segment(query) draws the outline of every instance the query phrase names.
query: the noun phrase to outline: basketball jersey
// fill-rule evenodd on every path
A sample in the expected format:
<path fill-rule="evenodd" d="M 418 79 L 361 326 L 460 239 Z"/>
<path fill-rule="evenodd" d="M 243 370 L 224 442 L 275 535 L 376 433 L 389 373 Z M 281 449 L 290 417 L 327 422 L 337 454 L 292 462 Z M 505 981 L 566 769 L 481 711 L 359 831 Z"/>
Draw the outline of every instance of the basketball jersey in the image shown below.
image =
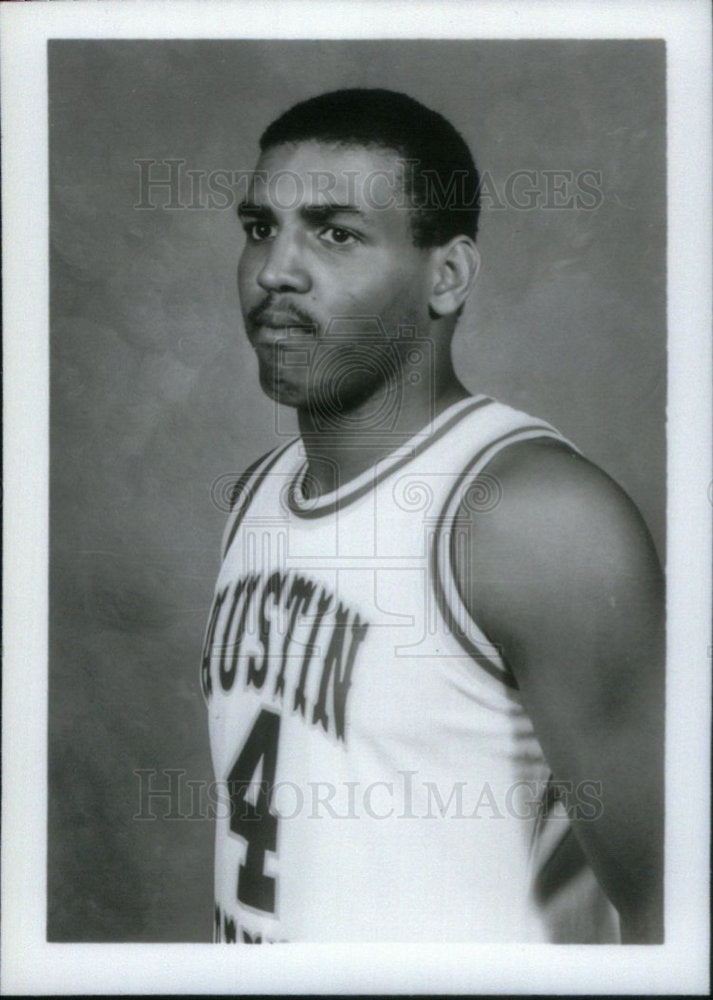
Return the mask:
<path fill-rule="evenodd" d="M 467 613 L 454 579 L 453 562 L 460 541 L 454 515 L 463 504 L 484 522 L 499 500 L 500 483 L 486 472 L 493 455 L 514 442 L 546 437 L 564 440 L 550 425 L 481 395 L 457 402 L 372 468 L 328 494 L 307 500 L 305 452 L 299 439 L 276 448 L 239 481 L 224 538 L 224 553 L 205 638 L 200 680 L 208 711 L 215 784 L 216 845 L 214 935 L 217 942 L 313 941 L 617 941 L 618 917 L 577 849 L 562 804 L 553 793 L 550 771 L 506 661 Z"/>

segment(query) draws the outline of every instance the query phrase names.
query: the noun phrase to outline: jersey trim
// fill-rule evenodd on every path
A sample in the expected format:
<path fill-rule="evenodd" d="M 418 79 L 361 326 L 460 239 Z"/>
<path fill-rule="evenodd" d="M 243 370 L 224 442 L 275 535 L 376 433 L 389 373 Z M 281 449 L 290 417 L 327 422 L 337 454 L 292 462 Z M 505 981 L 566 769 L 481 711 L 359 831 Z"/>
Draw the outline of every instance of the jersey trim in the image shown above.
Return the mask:
<path fill-rule="evenodd" d="M 467 654 L 491 675 L 512 689 L 518 690 L 517 681 L 495 645 L 489 641 L 473 619 L 463 602 L 454 569 L 456 543 L 455 520 L 466 493 L 473 483 L 473 477 L 486 467 L 492 458 L 505 447 L 518 442 L 546 437 L 569 443 L 551 426 L 543 423 L 528 425 L 509 431 L 479 451 L 462 470 L 450 492 L 441 512 L 434 536 L 431 555 L 431 574 L 438 607 L 448 628 Z"/>
<path fill-rule="evenodd" d="M 292 439 L 288 443 L 269 452 L 256 462 L 249 466 L 237 481 L 233 490 L 233 505 L 231 513 L 232 522 L 226 533 L 226 538 L 223 548 L 223 559 L 225 559 L 246 512 L 255 497 L 256 492 L 263 479 L 287 450 L 296 443 L 296 439 Z"/>
<path fill-rule="evenodd" d="M 372 467 L 341 488 L 320 497 L 313 501 L 299 501 L 299 497 L 307 469 L 307 462 L 303 463 L 293 479 L 287 493 L 287 503 L 291 513 L 302 518 L 309 519 L 326 516 L 353 503 L 375 488 L 386 478 L 401 469 L 437 441 L 463 419 L 478 409 L 493 403 L 493 399 L 483 396 L 460 401 L 452 405 L 458 409 L 448 418 L 447 414 L 454 408 L 449 406 L 440 416 L 443 421 L 425 438 L 415 434 L 404 447 L 407 451 L 403 453 L 401 449 L 386 465 L 377 471 Z"/>

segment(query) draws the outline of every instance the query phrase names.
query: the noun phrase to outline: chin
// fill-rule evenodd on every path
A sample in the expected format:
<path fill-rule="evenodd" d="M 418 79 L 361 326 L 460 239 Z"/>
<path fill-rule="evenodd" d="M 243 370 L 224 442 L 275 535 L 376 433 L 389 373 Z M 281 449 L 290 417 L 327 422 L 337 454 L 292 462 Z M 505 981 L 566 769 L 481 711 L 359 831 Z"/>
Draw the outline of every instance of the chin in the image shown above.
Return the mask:
<path fill-rule="evenodd" d="M 275 374 L 273 370 L 265 371 L 261 369 L 260 374 L 260 384 L 263 391 L 268 398 L 282 405 L 293 407 L 299 407 L 307 404 L 302 388 Z"/>

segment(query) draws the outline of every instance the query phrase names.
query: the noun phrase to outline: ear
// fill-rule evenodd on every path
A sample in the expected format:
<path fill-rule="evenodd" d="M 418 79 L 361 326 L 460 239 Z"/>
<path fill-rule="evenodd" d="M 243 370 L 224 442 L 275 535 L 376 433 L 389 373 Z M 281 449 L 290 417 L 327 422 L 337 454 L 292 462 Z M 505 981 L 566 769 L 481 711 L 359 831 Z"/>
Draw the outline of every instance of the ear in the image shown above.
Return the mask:
<path fill-rule="evenodd" d="M 473 240 L 464 235 L 460 235 L 433 251 L 434 276 L 429 304 L 433 312 L 439 316 L 447 316 L 457 313 L 467 297 L 476 279 L 480 266 L 480 254 Z"/>

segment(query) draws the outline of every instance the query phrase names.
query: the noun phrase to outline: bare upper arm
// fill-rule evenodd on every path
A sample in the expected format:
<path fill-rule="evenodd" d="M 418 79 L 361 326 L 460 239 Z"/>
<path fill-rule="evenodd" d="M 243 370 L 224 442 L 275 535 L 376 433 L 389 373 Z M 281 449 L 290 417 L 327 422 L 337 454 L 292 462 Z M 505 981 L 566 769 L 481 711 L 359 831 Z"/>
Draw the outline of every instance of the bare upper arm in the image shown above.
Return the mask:
<path fill-rule="evenodd" d="M 461 505 L 455 528 L 469 543 L 459 546 L 455 570 L 464 603 L 489 640 L 497 645 L 516 679 L 541 744 L 556 777 L 575 782 L 596 780 L 602 789 L 604 813 L 600 822 L 574 828 L 592 865 L 622 913 L 630 913 L 632 929 L 646 907 L 660 908 L 662 836 L 663 708 L 663 634 L 664 610 L 660 567 L 647 528 L 629 497 L 603 472 L 561 444 L 530 440 L 504 449 L 487 467 L 488 474 L 497 478 L 501 499 L 495 510 L 479 511 Z M 650 918 L 641 938 L 654 934 L 658 917 Z"/>
<path fill-rule="evenodd" d="M 455 568 L 466 606 L 490 639 L 500 645 L 519 682 L 530 686 L 544 683 L 555 702 L 565 695 L 568 678 L 586 686 L 590 710 L 598 705 L 606 715 L 615 709 L 611 695 L 617 691 L 617 705 L 627 692 L 627 678 L 638 671 L 646 671 L 642 648 L 658 649 L 663 614 L 661 570 L 647 528 L 630 498 L 603 472 L 562 445 L 545 440 L 515 444 L 502 451 L 486 470 L 499 481 L 500 501 L 495 509 L 481 512 L 461 505 L 455 527 L 470 540 Z"/>

